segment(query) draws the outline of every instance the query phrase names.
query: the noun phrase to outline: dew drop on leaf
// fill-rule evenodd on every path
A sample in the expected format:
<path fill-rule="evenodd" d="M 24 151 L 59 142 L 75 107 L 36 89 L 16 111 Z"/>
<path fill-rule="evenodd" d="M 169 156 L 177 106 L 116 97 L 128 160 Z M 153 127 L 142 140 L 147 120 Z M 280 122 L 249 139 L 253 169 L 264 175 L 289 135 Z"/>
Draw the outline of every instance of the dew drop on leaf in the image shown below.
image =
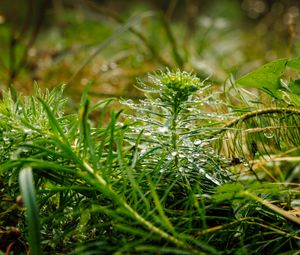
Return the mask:
<path fill-rule="evenodd" d="M 164 133 L 168 132 L 168 127 L 160 127 L 156 130 L 161 133 Z"/>
<path fill-rule="evenodd" d="M 269 130 L 268 130 L 264 132 L 264 136 L 269 139 L 273 138 L 274 136 L 274 132 Z"/>
<path fill-rule="evenodd" d="M 202 144 L 202 140 L 198 139 L 197 138 L 194 142 L 194 146 L 195 144 L 197 146 Z"/>
<path fill-rule="evenodd" d="M 218 185 L 222 184 L 218 181 L 220 180 L 218 180 L 214 177 L 208 174 L 205 174 L 205 177 L 210 180 L 214 183 Z"/>
<path fill-rule="evenodd" d="M 6 142 L 10 140 L 10 138 L 5 136 L 3 138 L 4 143 L 5 142 Z"/>
<path fill-rule="evenodd" d="M 183 154 L 179 154 L 178 157 L 182 159 L 187 157 Z"/>
<path fill-rule="evenodd" d="M 170 154 L 174 157 L 177 156 L 177 152 L 173 152 Z"/>

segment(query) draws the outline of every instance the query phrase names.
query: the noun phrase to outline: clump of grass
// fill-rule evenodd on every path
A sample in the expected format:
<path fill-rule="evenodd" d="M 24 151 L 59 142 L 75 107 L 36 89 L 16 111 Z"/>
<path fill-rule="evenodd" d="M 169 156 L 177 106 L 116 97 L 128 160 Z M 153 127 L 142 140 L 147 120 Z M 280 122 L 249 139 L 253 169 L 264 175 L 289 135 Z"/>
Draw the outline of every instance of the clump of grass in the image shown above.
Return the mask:
<path fill-rule="evenodd" d="M 40 213 L 34 224 L 30 226 L 40 226 L 40 233 L 34 236 L 35 240 L 41 240 L 41 248 L 44 253 L 67 254 L 249 254 L 270 254 L 299 250 L 299 219 L 281 205 L 297 195 L 296 191 L 278 184 L 268 184 L 236 179 L 230 166 L 231 162 L 212 148 L 222 129 L 222 124 L 228 116 L 218 111 L 227 105 L 212 95 L 211 88 L 194 75 L 183 71 L 167 71 L 150 75 L 150 82 L 140 82 L 138 87 L 145 92 L 146 99 L 136 102 L 122 100 L 134 113 L 110 112 L 110 120 L 105 124 L 103 120 L 111 100 L 103 100 L 91 107 L 88 97 L 88 90 L 84 92 L 77 114 L 64 114 L 62 88 L 43 94 L 37 88 L 37 96 L 27 97 L 19 96 L 16 101 L 7 92 L 0 104 L 0 115 L 5 121 L 0 121 L 0 173 L 6 193 L 13 198 L 19 194 L 18 175 L 25 177 L 21 169 L 32 169 L 36 190 L 36 199 Z M 21 230 L 20 240 L 29 246 L 26 226 L 28 218 L 19 217 L 16 224 Z M 88 116 L 100 116 L 94 124 Z M 8 226 L 10 222 L 0 217 L 1 223 Z M 21 183 L 22 197 L 26 196 L 24 189 Z M 125 121 L 118 120 L 122 113 Z M 28 201 L 24 206 L 29 207 Z"/>

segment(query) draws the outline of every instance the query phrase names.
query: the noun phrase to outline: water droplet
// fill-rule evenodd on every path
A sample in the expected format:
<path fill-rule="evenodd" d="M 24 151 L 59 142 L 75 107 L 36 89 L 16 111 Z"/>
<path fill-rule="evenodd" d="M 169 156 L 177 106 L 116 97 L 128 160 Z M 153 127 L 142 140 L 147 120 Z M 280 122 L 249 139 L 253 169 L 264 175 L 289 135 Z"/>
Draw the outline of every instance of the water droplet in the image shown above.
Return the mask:
<path fill-rule="evenodd" d="M 187 157 L 183 154 L 179 154 L 178 157 L 182 159 Z"/>
<path fill-rule="evenodd" d="M 201 146 L 202 144 L 202 147 L 209 145 L 209 142 L 205 141 L 207 142 L 202 142 Z"/>
<path fill-rule="evenodd" d="M 204 174 L 205 172 L 205 170 L 204 169 L 200 167 L 201 168 L 198 168 L 199 173 Z"/>
<path fill-rule="evenodd" d="M 197 138 L 194 142 L 194 145 L 198 146 L 202 144 L 202 140 L 198 139 Z"/>
<path fill-rule="evenodd" d="M 214 177 L 208 174 L 205 174 L 205 177 L 212 181 L 214 183 L 218 185 L 220 185 L 220 182 Z"/>
<path fill-rule="evenodd" d="M 32 130 L 28 128 L 23 128 L 24 133 L 29 134 L 33 133 L 32 132 Z"/>
<path fill-rule="evenodd" d="M 168 131 L 168 127 L 160 127 L 156 130 L 161 133 L 166 133 Z"/>
<path fill-rule="evenodd" d="M 9 141 L 11 139 L 8 137 L 4 136 L 3 139 L 4 142 Z"/>
<path fill-rule="evenodd" d="M 264 136 L 269 139 L 273 138 L 274 136 L 274 132 L 270 130 L 266 130 L 264 133 Z"/>
<path fill-rule="evenodd" d="M 172 160 L 173 158 L 173 156 L 171 155 L 169 155 L 165 158 L 168 160 Z"/>
<path fill-rule="evenodd" d="M 132 99 L 130 99 L 122 101 L 125 103 L 123 104 L 131 105 L 135 104 L 134 103 Z"/>
<path fill-rule="evenodd" d="M 173 152 L 170 154 L 174 157 L 177 156 L 177 152 Z"/>
<path fill-rule="evenodd" d="M 100 69 L 101 69 L 102 72 L 104 72 L 108 71 L 109 68 L 107 64 L 103 64 Z"/>
<path fill-rule="evenodd" d="M 214 149 L 212 148 L 208 148 L 207 151 L 208 154 L 214 155 L 215 153 Z"/>
<path fill-rule="evenodd" d="M 199 158 L 198 162 L 201 163 L 205 164 L 206 162 L 207 164 L 207 159 Z"/>
<path fill-rule="evenodd" d="M 249 168 L 249 164 L 246 162 L 244 164 L 243 162 L 243 166 L 246 168 Z"/>

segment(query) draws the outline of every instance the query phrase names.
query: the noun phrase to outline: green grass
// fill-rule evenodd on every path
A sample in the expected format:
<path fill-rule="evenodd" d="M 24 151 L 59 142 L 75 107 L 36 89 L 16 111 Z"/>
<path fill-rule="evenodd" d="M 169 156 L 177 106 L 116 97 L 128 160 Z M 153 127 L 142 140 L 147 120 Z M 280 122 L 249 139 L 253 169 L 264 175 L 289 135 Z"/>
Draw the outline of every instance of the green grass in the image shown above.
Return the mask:
<path fill-rule="evenodd" d="M 88 95 L 88 86 L 83 94 L 78 113 L 66 114 L 64 108 L 66 100 L 63 96 L 63 86 L 43 93 L 36 86 L 36 96 L 27 97 L 18 95 L 15 101 L 8 91 L 0 103 L 0 157 L 1 195 L 7 197 L 12 201 L 21 193 L 25 205 L 8 210 L 5 203 L 0 203 L 4 210 L 0 217 L 1 226 L 17 227 L 21 234 L 16 240 L 4 235 L 6 246 L 1 249 L 21 249 L 22 253 L 40 254 L 40 249 L 46 254 L 255 254 L 283 254 L 287 251 L 295 255 L 299 249 L 299 210 L 296 204 L 299 199 L 299 178 L 297 174 L 297 163 L 287 160 L 288 165 L 271 163 L 273 159 L 282 157 L 277 148 L 285 148 L 288 158 L 298 157 L 298 128 L 290 129 L 285 128 L 293 120 L 296 124 L 299 116 L 296 108 L 292 111 L 249 113 L 246 117 L 238 111 L 232 111 L 230 103 L 220 99 L 218 95 L 212 96 L 212 87 L 194 75 L 186 72 L 166 70 L 149 76 L 148 80 L 140 81 L 138 86 L 145 94 L 145 99 L 138 102 L 122 100 L 126 112 L 110 110 L 109 105 L 112 100 L 103 100 L 91 106 Z M 277 125 L 276 140 L 268 143 L 271 138 L 264 138 L 258 134 L 263 132 L 263 125 L 269 125 L 279 113 L 282 120 L 271 125 Z M 251 137 L 239 135 L 244 129 L 256 135 L 256 150 L 252 155 L 245 146 L 251 146 Z M 280 137 L 289 133 L 295 137 L 292 143 Z M 13 212 L 14 224 L 6 217 Z M 107 121 L 103 121 L 108 113 L 111 118 Z M 271 160 L 269 164 L 264 163 L 266 157 Z M 255 123 L 261 124 L 258 130 Z M 285 106 L 283 101 L 279 109 Z"/>
<path fill-rule="evenodd" d="M 285 56 L 299 55 L 299 43 L 297 37 L 296 3 L 266 3 L 265 11 L 250 19 L 244 17 L 253 10 L 250 1 L 243 1 L 243 6 L 237 1 L 204 1 L 198 11 L 193 1 L 170 1 L 167 10 L 150 7 L 155 1 L 124 3 L 118 0 L 108 7 L 91 1 L 56 1 L 54 5 L 29 4 L 15 10 L 4 0 L 0 15 L 0 88 L 9 88 L 0 92 L 0 254 L 237 254 L 299 254 L 300 245 L 299 146 L 300 142 L 299 57 L 289 59 Z M 277 58 L 281 58 L 260 67 L 244 76 L 239 77 L 259 64 Z M 285 16 L 290 18 L 289 24 L 282 22 Z M 20 91 L 25 91 L 33 96 L 23 96 Z M 32 84 L 32 80 L 38 80 L 40 86 Z M 61 82 L 68 85 L 55 87 Z M 45 86 L 55 89 L 43 90 Z"/>

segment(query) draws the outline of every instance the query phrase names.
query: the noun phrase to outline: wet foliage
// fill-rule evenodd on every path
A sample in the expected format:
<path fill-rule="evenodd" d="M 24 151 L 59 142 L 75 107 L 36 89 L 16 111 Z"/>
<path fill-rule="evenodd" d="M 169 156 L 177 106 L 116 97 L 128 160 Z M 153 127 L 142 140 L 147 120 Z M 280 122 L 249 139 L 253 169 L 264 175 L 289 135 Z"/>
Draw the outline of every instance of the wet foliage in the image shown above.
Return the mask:
<path fill-rule="evenodd" d="M 300 244 L 300 163 L 299 36 L 299 1 L 198 1 L 134 1 L 127 3 L 120 1 L 30 1 L 21 3 L 20 8 L 14 9 L 9 1 L 4 0 L 0 5 L 0 85 L 1 89 L 0 112 L 0 254 L 225 254 L 299 254 Z"/>

